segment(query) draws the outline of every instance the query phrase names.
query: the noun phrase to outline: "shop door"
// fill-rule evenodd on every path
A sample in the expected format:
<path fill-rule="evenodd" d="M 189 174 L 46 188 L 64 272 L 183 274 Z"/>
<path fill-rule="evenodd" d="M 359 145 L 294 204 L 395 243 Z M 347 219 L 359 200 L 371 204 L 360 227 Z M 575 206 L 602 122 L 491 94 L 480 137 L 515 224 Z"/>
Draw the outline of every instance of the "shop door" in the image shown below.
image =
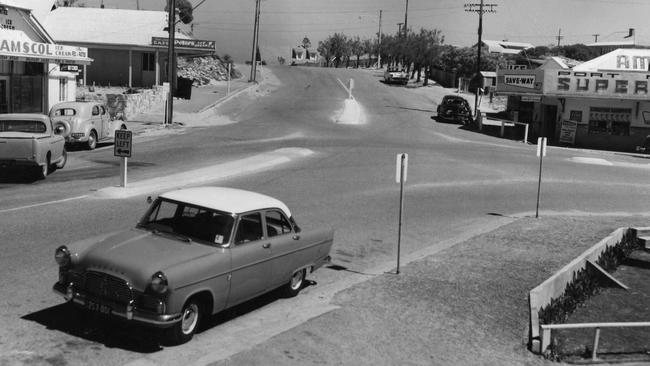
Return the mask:
<path fill-rule="evenodd" d="M 7 76 L 0 76 L 0 113 L 9 113 L 9 77 Z"/>
<path fill-rule="evenodd" d="M 544 111 L 543 126 L 542 135 L 547 138 L 551 141 L 555 141 L 555 136 L 557 113 L 557 106 L 553 105 L 544 105 Z"/>

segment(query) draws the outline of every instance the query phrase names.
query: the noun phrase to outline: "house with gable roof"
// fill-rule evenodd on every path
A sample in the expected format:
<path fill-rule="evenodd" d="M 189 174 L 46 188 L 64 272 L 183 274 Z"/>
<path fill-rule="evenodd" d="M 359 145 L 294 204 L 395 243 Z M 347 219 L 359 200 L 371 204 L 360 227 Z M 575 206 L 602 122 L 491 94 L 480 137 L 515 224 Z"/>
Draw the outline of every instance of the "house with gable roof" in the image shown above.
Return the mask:
<path fill-rule="evenodd" d="M 95 61 L 79 74 L 79 82 L 85 85 L 144 87 L 159 85 L 168 80 L 168 49 L 167 12 L 154 11 L 80 7 L 58 7 L 47 14 L 43 23 L 57 43 L 84 47 L 88 49 L 89 57 Z M 215 52 L 215 41 L 198 40 L 177 30 L 175 34 L 175 56 L 211 54 Z"/>

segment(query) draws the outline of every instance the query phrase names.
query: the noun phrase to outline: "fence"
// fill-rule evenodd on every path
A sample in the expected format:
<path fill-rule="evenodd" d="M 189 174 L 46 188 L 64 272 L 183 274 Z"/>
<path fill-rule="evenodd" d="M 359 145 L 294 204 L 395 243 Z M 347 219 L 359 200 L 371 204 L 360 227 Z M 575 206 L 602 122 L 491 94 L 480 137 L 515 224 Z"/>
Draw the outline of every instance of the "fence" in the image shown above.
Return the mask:
<path fill-rule="evenodd" d="M 599 344 L 600 332 L 601 328 L 610 328 L 633 327 L 650 327 L 650 322 L 612 322 L 610 323 L 588 323 L 566 324 L 545 324 L 541 325 L 542 335 L 542 350 L 544 350 L 551 344 L 551 331 L 554 329 L 578 329 L 593 328 L 595 329 L 594 336 L 594 340 L 592 350 L 592 360 L 597 360 L 597 352 Z"/>

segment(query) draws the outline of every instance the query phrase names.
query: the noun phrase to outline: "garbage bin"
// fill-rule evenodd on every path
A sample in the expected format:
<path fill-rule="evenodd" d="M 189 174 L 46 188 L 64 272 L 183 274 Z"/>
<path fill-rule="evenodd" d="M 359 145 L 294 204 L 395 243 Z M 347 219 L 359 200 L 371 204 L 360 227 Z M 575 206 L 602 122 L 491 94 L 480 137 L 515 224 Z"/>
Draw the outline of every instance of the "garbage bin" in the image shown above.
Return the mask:
<path fill-rule="evenodd" d="M 175 95 L 176 97 L 184 99 L 191 99 L 191 95 L 193 80 L 188 78 L 181 77 L 177 77 L 177 87 Z"/>

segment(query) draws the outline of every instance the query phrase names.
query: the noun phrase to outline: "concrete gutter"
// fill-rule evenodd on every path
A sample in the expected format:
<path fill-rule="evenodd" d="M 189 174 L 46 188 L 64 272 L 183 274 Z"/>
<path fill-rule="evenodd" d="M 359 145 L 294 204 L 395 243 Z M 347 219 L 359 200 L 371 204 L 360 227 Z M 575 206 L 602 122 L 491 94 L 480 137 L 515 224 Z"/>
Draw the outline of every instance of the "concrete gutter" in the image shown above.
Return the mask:
<path fill-rule="evenodd" d="M 313 150 L 301 148 L 283 148 L 240 159 L 206 167 L 174 174 L 130 183 L 127 182 L 126 187 L 114 186 L 100 189 L 91 197 L 103 199 L 121 199 L 184 187 L 203 184 L 214 181 L 226 179 L 262 171 L 314 154 Z"/>

